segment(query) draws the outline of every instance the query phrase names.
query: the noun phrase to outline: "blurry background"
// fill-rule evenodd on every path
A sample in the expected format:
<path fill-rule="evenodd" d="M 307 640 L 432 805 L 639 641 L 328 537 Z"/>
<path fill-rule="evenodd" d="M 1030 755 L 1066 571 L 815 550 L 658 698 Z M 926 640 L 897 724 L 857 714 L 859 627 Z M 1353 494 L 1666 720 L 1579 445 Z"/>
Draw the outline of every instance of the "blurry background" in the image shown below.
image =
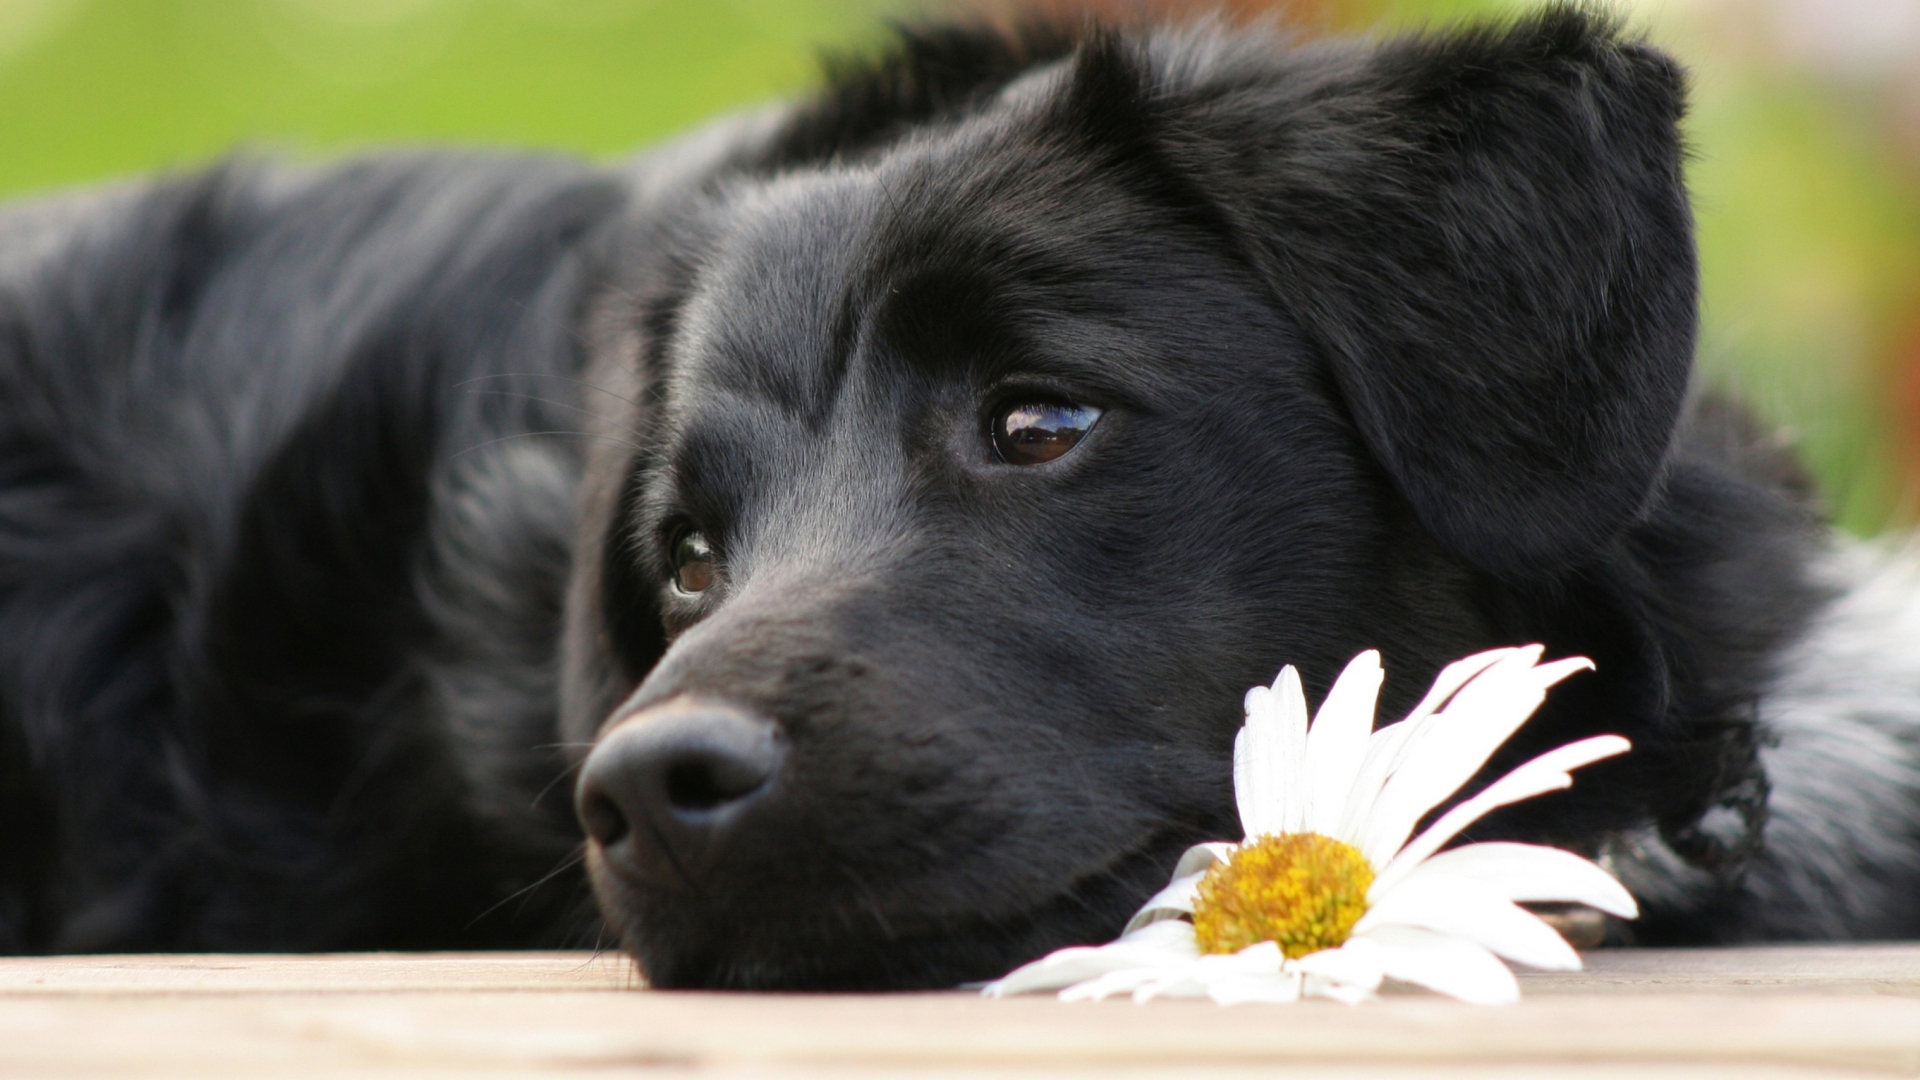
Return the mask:
<path fill-rule="evenodd" d="M 554 147 L 612 156 L 718 111 L 806 87 L 817 48 L 873 42 L 883 19 L 916 0 L 0 0 L 0 196 L 204 161 L 237 145 L 302 156 L 385 142 L 426 140 Z M 1626 5 L 1631 18 L 1693 69 L 1692 176 L 1704 266 L 1704 364 L 1712 379 L 1736 388 L 1791 434 L 1826 485 L 1837 519 L 1863 535 L 1912 523 L 1920 506 L 1920 0 L 1644 0 Z M 1271 7 L 1308 33 L 1368 31 L 1515 9 L 1512 0 L 1248 0 L 1226 5 L 1242 11 Z"/>

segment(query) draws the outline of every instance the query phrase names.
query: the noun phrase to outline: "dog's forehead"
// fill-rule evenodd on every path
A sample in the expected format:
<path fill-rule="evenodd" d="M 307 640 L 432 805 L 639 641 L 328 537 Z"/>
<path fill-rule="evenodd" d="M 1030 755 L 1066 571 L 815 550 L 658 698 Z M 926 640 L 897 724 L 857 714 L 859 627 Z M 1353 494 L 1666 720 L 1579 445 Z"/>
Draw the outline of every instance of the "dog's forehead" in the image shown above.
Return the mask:
<path fill-rule="evenodd" d="M 1218 252 L 1173 225 L 1171 217 L 1099 162 L 1101 156 L 1052 137 L 1038 125 L 1029 101 L 903 146 L 866 162 L 798 172 L 733 189 L 721 202 L 670 342 L 670 400 L 708 395 L 747 398 L 804 421 L 821 416 L 853 376 L 873 362 L 909 362 L 912 358 L 882 347 L 886 326 L 902 322 L 950 324 L 965 309 L 1001 330 L 1066 325 L 1077 342 L 1100 352 L 1099 339 L 1138 341 L 1140 325 L 1192 302 L 1193 295 L 1163 295 L 1183 277 L 1216 273 Z M 674 393 L 698 385 L 702 395 Z"/>
<path fill-rule="evenodd" d="M 831 388 L 824 362 L 848 349 L 858 324 L 857 300 L 873 244 L 877 184 L 866 171 L 835 170 L 796 174 L 739 190 L 726 203 L 722 224 L 681 311 L 673 352 L 673 379 L 679 387 L 695 384 L 733 394 L 766 399 L 789 414 L 809 411 Z"/>

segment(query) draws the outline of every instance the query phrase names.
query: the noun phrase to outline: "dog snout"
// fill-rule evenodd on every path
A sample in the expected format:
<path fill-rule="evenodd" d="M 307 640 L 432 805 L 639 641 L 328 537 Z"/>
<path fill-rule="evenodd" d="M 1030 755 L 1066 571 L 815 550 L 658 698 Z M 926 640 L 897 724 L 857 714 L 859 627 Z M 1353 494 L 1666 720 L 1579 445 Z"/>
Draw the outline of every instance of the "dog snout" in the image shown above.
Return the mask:
<path fill-rule="evenodd" d="M 727 702 L 675 700 L 632 714 L 602 736 L 585 761 L 576 794 L 576 809 L 588 834 L 618 871 L 646 882 L 682 876 L 700 864 L 734 832 L 773 785 L 786 756 L 785 743 L 775 723 Z"/>

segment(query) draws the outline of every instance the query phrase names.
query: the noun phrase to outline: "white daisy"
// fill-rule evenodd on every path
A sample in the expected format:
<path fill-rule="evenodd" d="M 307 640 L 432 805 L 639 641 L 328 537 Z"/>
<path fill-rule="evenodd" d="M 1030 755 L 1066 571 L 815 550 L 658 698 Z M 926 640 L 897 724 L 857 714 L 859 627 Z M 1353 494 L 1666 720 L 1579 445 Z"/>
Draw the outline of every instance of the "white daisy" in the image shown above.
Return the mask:
<path fill-rule="evenodd" d="M 1221 1003 L 1291 1001 L 1308 994 L 1363 1001 L 1387 978 L 1413 983 L 1474 1003 L 1517 1001 L 1519 985 L 1500 957 L 1545 970 L 1578 970 L 1581 959 L 1559 934 L 1516 902 L 1573 902 L 1631 919 L 1638 911 L 1628 892 L 1598 865 L 1562 849 L 1518 843 L 1478 843 L 1440 850 L 1476 820 L 1499 807 L 1572 785 L 1571 770 L 1631 749 L 1626 738 L 1604 735 L 1575 742 L 1532 759 L 1440 815 L 1426 831 L 1408 840 L 1419 821 L 1464 785 L 1539 706 L 1550 686 L 1592 662 L 1578 657 L 1540 665 L 1541 645 L 1484 652 L 1447 666 L 1423 701 L 1401 722 L 1373 731 L 1375 705 L 1383 675 L 1378 652 L 1362 652 L 1342 672 L 1310 726 L 1298 672 L 1287 666 L 1271 686 L 1251 689 L 1234 753 L 1234 779 L 1244 841 L 1198 844 L 1181 856 L 1170 884 L 1141 907 L 1119 939 L 1105 946 L 1066 948 L 1020 968 L 984 989 L 991 996 L 1058 989 L 1063 1000 L 1097 999 L 1128 992 L 1140 1003 L 1157 996 L 1207 996 Z"/>

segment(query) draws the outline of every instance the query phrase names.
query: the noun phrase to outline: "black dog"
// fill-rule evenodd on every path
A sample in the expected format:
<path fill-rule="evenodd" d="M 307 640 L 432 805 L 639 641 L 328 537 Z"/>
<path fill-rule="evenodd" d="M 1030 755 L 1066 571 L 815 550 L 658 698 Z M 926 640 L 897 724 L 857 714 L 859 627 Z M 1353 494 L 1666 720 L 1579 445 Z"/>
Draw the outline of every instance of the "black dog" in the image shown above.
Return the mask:
<path fill-rule="evenodd" d="M 1294 662 L 1318 695 L 1353 652 L 1379 646 L 1391 673 L 1382 713 L 1404 710 L 1446 660 L 1528 640 L 1593 658 L 1489 768 L 1600 731 L 1629 735 L 1637 750 L 1475 832 L 1558 842 L 1610 860 L 1648 909 L 1628 934 L 1649 942 L 1909 934 L 1920 928 L 1920 669 L 1903 651 L 1920 619 L 1900 562 L 1831 541 L 1795 464 L 1728 407 L 1688 398 L 1697 284 L 1678 133 L 1683 79 L 1673 62 L 1584 9 L 1556 8 L 1506 27 L 1302 49 L 1218 24 L 1166 29 L 917 30 L 801 103 L 728 121 L 615 170 L 541 158 L 395 155 L 316 172 L 251 165 L 13 209 L 0 219 L 0 940 L 6 950 L 413 948 L 591 943 L 602 918 L 658 985 L 932 987 L 993 976 L 1052 947 L 1109 939 L 1190 842 L 1238 836 L 1227 763 L 1243 691 Z"/>

